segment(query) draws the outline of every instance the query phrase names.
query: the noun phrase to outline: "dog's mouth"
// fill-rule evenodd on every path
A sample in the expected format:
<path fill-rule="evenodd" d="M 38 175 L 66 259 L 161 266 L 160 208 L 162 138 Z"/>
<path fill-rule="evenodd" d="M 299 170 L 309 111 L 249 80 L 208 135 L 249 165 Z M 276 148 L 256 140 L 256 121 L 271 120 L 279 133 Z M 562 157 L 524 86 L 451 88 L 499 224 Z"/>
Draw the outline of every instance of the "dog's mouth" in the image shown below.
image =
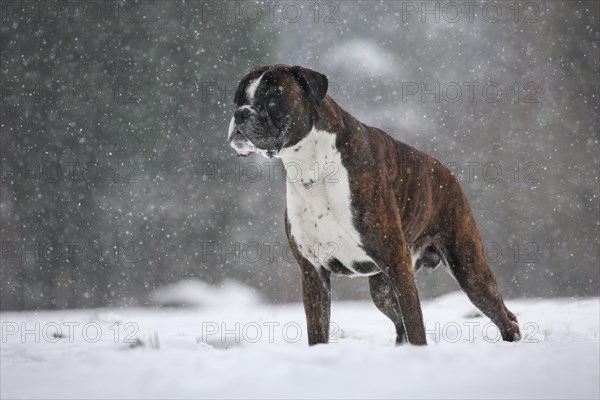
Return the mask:
<path fill-rule="evenodd" d="M 231 136 L 229 140 L 230 146 L 235 149 L 239 157 L 246 157 L 253 153 L 257 152 L 261 155 L 266 158 L 273 158 L 279 153 L 279 149 L 266 149 L 260 148 L 250 139 L 238 128 L 236 128 Z"/>
<path fill-rule="evenodd" d="M 247 141 L 249 141 L 242 133 L 240 129 L 238 128 L 232 133 L 234 134 L 230 135 L 229 142 L 232 143 L 236 138 L 240 137 Z"/>
<path fill-rule="evenodd" d="M 233 133 L 231 140 L 232 139 L 236 136 L 240 136 L 246 140 L 250 140 L 249 139 L 245 137 L 239 128 L 238 128 L 234 131 L 234 135 Z"/>
<path fill-rule="evenodd" d="M 230 137 L 229 142 L 230 146 L 237 152 L 238 157 L 246 157 L 253 153 L 257 151 L 257 148 L 252 141 L 243 134 L 240 129 L 236 129 Z"/>
<path fill-rule="evenodd" d="M 258 149 L 259 154 L 266 158 L 270 158 L 270 159 L 276 156 L 279 152 L 280 151 L 276 149 L 272 150 L 268 150 Z"/>

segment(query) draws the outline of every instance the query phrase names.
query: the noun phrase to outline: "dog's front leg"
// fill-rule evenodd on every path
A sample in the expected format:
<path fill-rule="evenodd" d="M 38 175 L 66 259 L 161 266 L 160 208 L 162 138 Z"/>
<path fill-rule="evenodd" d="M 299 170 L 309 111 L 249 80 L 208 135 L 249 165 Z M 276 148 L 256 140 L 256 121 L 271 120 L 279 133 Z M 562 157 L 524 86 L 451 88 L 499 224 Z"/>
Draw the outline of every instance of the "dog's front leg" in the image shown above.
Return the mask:
<path fill-rule="evenodd" d="M 404 325 L 409 343 L 417 345 L 427 345 L 426 334 L 418 292 L 415 273 L 412 262 L 408 246 L 402 238 L 397 252 L 387 266 L 387 274 L 395 288 L 402 315 Z"/>
<path fill-rule="evenodd" d="M 317 267 L 313 264 L 301 254 L 294 239 L 291 234 L 286 211 L 285 225 L 286 231 L 291 251 L 298 263 L 301 274 L 302 297 L 307 321 L 307 333 L 309 346 L 321 343 L 328 343 L 329 337 L 331 298 L 330 273 L 321 266 Z"/>
<path fill-rule="evenodd" d="M 306 259 L 298 260 L 301 272 L 302 292 L 303 302 L 306 316 L 308 340 L 309 345 L 324 343 L 328 343 L 329 337 L 331 294 L 329 272 L 322 268 L 318 270 L 311 264 Z"/>
<path fill-rule="evenodd" d="M 427 345 L 425 329 L 416 281 L 415 271 L 412 262 L 410 251 L 403 234 L 398 213 L 391 213 L 389 218 L 378 225 L 383 229 L 379 236 L 386 239 L 377 239 L 373 241 L 370 252 L 380 267 L 391 283 L 398 301 L 407 338 L 410 344 L 421 345 Z"/>

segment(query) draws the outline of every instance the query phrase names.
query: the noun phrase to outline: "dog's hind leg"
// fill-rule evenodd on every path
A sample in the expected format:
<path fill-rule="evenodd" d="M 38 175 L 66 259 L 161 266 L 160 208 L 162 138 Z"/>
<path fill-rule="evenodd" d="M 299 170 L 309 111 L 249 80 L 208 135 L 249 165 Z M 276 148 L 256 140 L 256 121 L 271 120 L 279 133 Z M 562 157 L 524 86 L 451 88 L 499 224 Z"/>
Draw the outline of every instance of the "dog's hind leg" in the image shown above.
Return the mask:
<path fill-rule="evenodd" d="M 479 308 L 500 330 L 503 340 L 508 341 L 518 341 L 520 337 L 518 322 L 514 314 L 508 310 L 503 300 L 495 277 L 484 257 L 482 244 L 480 239 L 478 230 L 473 230 L 470 235 L 454 235 L 455 238 L 464 238 L 453 240 L 446 248 L 449 267 L 461 287 L 475 306 Z"/>

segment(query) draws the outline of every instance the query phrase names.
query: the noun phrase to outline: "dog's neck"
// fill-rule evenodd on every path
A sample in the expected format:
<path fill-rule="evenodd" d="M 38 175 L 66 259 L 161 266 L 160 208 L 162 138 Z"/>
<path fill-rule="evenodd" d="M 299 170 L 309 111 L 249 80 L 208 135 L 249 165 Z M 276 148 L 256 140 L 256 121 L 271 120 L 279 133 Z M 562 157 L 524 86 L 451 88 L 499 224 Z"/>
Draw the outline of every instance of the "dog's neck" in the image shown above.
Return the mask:
<path fill-rule="evenodd" d="M 300 184 L 325 183 L 328 177 L 333 176 L 341 161 L 340 154 L 336 146 L 336 134 L 313 127 L 309 133 L 301 140 L 293 146 L 282 149 L 276 157 L 283 159 L 282 160 L 287 172 L 287 182 Z"/>
<path fill-rule="evenodd" d="M 316 115 L 312 129 L 299 141 L 293 145 L 282 149 L 276 157 L 281 158 L 288 174 L 288 183 L 300 172 L 304 181 L 307 176 L 320 182 L 328 182 L 342 166 L 342 151 L 348 151 L 349 147 L 356 147 L 356 144 L 362 142 L 355 135 L 361 135 L 363 124 L 342 108 L 332 99 L 327 96 L 316 110 Z M 347 145 L 352 142 L 352 146 Z"/>

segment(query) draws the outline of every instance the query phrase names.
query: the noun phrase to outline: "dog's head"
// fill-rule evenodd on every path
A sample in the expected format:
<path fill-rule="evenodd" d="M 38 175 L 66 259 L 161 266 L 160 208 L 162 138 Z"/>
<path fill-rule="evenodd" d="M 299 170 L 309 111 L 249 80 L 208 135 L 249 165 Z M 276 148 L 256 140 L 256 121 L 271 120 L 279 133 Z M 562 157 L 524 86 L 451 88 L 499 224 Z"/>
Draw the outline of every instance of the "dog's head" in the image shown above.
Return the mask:
<path fill-rule="evenodd" d="M 328 88 L 328 81 L 325 75 L 304 67 L 279 64 L 271 66 L 257 66 L 241 79 L 234 97 L 236 109 L 230 123 L 228 137 L 229 143 L 241 157 L 256 152 L 270 158 L 275 156 L 282 148 L 292 146 L 302 139 L 312 128 L 316 110 L 324 99 Z"/>

